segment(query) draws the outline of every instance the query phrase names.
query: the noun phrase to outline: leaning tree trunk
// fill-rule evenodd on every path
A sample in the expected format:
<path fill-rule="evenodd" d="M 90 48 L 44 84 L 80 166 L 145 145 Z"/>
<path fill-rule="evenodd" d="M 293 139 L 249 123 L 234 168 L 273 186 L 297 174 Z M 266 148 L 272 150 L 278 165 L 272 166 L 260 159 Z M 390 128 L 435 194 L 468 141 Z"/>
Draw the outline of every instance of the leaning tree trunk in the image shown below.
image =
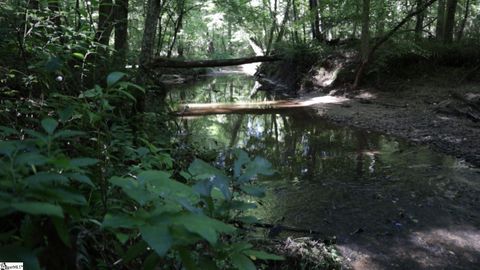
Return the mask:
<path fill-rule="evenodd" d="M 451 43 L 453 40 L 453 36 L 455 24 L 455 15 L 458 2 L 458 0 L 447 0 L 446 13 L 445 25 L 444 36 L 444 43 Z"/>
<path fill-rule="evenodd" d="M 464 16 L 460 25 L 457 35 L 457 40 L 459 41 L 463 38 L 464 32 L 468 18 L 470 11 L 470 6 L 471 0 L 467 0 L 465 6 L 465 11 Z"/>
<path fill-rule="evenodd" d="M 358 88 L 360 84 L 366 69 L 367 69 L 368 65 L 371 61 L 373 56 L 376 51 L 380 47 L 387 41 L 401 28 L 413 17 L 420 13 L 425 11 L 429 7 L 434 4 L 438 0 L 428 0 L 425 5 L 419 8 L 413 12 L 409 14 L 399 23 L 383 37 L 375 43 L 368 52 L 366 56 L 362 53 L 362 60 L 357 70 L 354 83 L 352 87 L 354 89 Z M 363 0 L 368 1 L 370 0 Z"/>
<path fill-rule="evenodd" d="M 178 11 L 179 12 L 175 27 L 174 32 L 173 39 L 172 43 L 171 43 L 168 51 L 167 56 L 169 59 L 172 55 L 173 49 L 176 43 L 178 37 L 178 33 L 179 33 L 182 27 L 183 23 L 183 19 L 185 11 L 185 0 L 182 0 L 181 4 L 178 5 L 180 5 Z"/>

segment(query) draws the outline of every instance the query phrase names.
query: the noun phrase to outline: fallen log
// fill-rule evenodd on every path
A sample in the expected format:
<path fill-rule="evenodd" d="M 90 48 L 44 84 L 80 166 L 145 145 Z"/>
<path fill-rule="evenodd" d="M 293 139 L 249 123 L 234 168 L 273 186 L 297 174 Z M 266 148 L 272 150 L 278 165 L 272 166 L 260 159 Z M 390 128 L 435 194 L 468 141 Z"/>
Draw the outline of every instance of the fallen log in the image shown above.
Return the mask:
<path fill-rule="evenodd" d="M 231 59 L 204 60 L 183 61 L 165 58 L 157 58 L 153 60 L 150 64 L 146 65 L 147 68 L 197 68 L 214 67 L 233 66 L 253 63 L 262 62 L 270 62 L 277 61 L 281 60 L 281 57 L 275 56 L 254 56 L 256 57 L 251 57 Z"/>

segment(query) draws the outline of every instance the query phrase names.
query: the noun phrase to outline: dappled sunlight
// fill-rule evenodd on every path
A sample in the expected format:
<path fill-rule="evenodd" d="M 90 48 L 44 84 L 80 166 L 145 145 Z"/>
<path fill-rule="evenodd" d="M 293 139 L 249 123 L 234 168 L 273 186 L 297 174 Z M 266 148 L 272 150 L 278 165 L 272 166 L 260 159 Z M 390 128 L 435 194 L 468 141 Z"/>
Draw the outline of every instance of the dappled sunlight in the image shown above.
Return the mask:
<path fill-rule="evenodd" d="M 354 243 L 343 243 L 337 245 L 340 251 L 347 261 L 351 264 L 353 269 L 366 270 L 377 269 L 384 269 L 389 267 L 396 268 L 399 266 L 406 267 L 404 269 L 420 268 L 425 269 L 446 269 L 453 266 L 452 261 L 460 260 L 474 265 L 480 251 L 480 231 L 472 226 L 460 225 L 451 227 L 439 228 L 429 228 L 422 230 L 410 232 L 406 238 L 382 238 L 371 241 L 364 239 L 354 241 Z M 376 250 L 380 246 L 386 247 L 380 251 Z M 389 264 L 385 265 L 385 258 L 388 258 Z M 389 242 L 387 246 L 385 242 Z"/>

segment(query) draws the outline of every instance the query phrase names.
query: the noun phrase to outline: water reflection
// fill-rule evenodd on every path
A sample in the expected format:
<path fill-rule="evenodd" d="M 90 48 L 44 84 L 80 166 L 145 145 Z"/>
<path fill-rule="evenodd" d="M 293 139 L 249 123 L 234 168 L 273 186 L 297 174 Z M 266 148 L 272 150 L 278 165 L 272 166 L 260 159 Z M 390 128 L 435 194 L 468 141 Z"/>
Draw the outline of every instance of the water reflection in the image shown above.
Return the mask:
<path fill-rule="evenodd" d="M 233 147 L 243 148 L 253 155 L 260 155 L 272 162 L 278 173 L 272 177 L 260 179 L 261 183 L 268 187 L 268 195 L 262 202 L 262 207 L 256 210 L 256 214 L 269 223 L 283 218 L 285 225 L 321 231 L 330 236 L 336 235 L 345 253 L 352 249 L 351 243 L 362 246 L 365 254 L 383 254 L 389 263 L 394 260 L 396 250 L 413 248 L 421 239 L 417 238 L 431 231 L 466 226 L 480 236 L 479 172 L 470 168 L 457 159 L 435 153 L 423 147 L 412 146 L 381 134 L 337 126 L 317 118 L 306 110 L 291 110 L 287 113 L 252 115 L 216 115 L 180 120 L 190 143 L 220 152 L 219 160 L 223 162 L 224 152 Z M 233 82 L 222 78 L 220 85 L 213 88 L 217 90 L 216 94 L 209 95 L 204 89 L 212 89 L 211 85 L 205 84 L 193 91 L 184 91 L 183 98 L 190 102 L 222 102 L 242 99 L 252 83 L 246 83 L 239 79 Z M 469 263 L 478 261 L 480 250 L 475 250 L 477 256 L 467 262 L 460 254 L 456 255 L 458 260 Z M 387 248 L 395 242 L 396 249 Z M 445 256 L 438 253 L 429 256 Z M 229 90 L 233 84 L 234 90 Z M 238 85 L 244 85 L 235 90 Z M 353 249 L 359 252 L 359 247 Z"/>

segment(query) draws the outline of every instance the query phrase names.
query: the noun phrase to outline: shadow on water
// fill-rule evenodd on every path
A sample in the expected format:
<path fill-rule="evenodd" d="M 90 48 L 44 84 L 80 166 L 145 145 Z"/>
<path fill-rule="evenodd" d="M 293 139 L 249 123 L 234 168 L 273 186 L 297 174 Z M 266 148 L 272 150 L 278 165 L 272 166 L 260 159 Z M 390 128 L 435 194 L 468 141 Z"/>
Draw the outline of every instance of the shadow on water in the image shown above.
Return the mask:
<path fill-rule="evenodd" d="M 259 155 L 268 159 L 278 171 L 277 175 L 259 180 L 269 191 L 261 206 L 255 213 L 265 222 L 273 223 L 281 218 L 284 225 L 306 228 L 323 232 L 325 236 L 336 236 L 339 249 L 346 259 L 346 265 L 356 269 L 480 269 L 480 170 L 469 167 L 460 160 L 433 152 L 423 147 L 413 146 L 385 135 L 334 125 L 316 117 L 306 110 L 291 110 L 287 112 L 264 114 L 244 114 L 214 115 L 182 120 L 189 143 L 220 152 L 218 162 L 222 163 L 226 151 L 233 147 L 243 148 L 253 155 Z M 227 102 L 245 100 L 254 82 L 245 77 L 222 77 L 201 83 L 189 90 L 171 91 L 171 95 L 180 95 L 186 102 Z M 263 94 L 258 99 L 269 98 Z"/>

